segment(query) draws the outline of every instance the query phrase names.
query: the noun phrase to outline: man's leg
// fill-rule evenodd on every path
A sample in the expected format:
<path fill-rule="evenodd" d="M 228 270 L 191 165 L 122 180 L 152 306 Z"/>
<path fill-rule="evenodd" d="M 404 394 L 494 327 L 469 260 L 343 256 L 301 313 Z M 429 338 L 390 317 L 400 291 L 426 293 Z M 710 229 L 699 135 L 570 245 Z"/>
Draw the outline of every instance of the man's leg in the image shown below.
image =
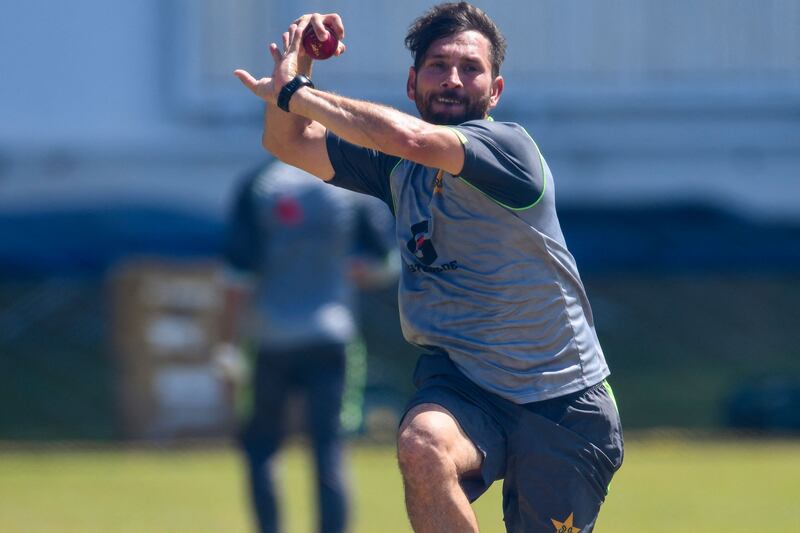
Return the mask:
<path fill-rule="evenodd" d="M 333 345 L 315 350 L 313 354 L 303 360 L 307 372 L 305 383 L 307 393 L 308 423 L 316 466 L 320 524 L 319 529 L 321 533 L 341 533 L 346 530 L 348 515 L 348 493 L 343 461 L 343 444 L 341 436 L 340 417 L 344 390 L 346 358 L 344 345 Z"/>
<path fill-rule="evenodd" d="M 397 446 L 399 464 L 404 482 L 407 511 L 414 531 L 418 533 L 465 533 L 478 531 L 478 523 L 469 501 L 460 484 L 461 477 L 478 475 L 481 465 L 482 455 L 449 412 L 439 405 L 429 403 L 415 406 L 406 415 L 399 429 Z"/>
<path fill-rule="evenodd" d="M 241 442 L 247 461 L 252 504 L 260 533 L 272 533 L 278 531 L 278 516 L 277 501 L 273 477 L 273 458 L 280 446 L 284 435 L 283 420 L 289 385 L 286 370 L 279 359 L 267 353 L 261 352 L 258 357 L 253 385 L 253 412 L 242 433 Z"/>

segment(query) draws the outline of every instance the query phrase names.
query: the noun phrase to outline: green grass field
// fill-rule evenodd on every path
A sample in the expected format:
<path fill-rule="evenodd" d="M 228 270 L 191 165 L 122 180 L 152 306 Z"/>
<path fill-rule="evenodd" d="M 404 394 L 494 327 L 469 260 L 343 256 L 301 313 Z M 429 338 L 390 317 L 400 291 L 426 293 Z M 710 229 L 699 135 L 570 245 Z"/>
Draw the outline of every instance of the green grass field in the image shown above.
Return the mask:
<path fill-rule="evenodd" d="M 192 532 L 249 532 L 249 519 L 241 462 L 232 448 L 170 450 L 45 448 L 34 451 L 0 447 L 0 530 L 4 533 L 69 532 Z M 800 531 L 800 440 L 681 439 L 669 436 L 642 436 L 628 439 L 625 466 L 615 479 L 595 532 L 612 533 Z M 354 445 L 350 451 L 354 486 L 355 520 L 354 533 L 410 532 L 403 509 L 401 483 L 390 446 Z M 283 454 L 281 474 L 284 484 L 286 533 L 310 533 L 314 520 L 309 467 L 303 448 L 296 445 Z M 475 505 L 484 533 L 503 531 L 500 509 L 500 485 L 496 486 Z"/>

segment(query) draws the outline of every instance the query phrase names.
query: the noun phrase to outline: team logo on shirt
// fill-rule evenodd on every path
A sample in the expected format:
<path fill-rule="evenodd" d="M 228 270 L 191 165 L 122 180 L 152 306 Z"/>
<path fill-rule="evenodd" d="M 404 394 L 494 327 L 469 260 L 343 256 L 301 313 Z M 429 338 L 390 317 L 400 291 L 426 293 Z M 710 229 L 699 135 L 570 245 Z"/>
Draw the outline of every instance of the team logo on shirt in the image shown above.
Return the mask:
<path fill-rule="evenodd" d="M 411 226 L 411 230 L 412 238 L 407 241 L 407 248 L 414 256 L 418 260 L 420 264 L 406 264 L 407 268 L 413 273 L 422 271 L 427 272 L 436 273 L 454 270 L 458 269 L 458 263 L 454 260 L 438 266 L 430 266 L 437 260 L 438 255 L 428 233 L 429 229 L 429 221 L 422 221 Z"/>
<path fill-rule="evenodd" d="M 558 520 L 552 519 L 551 520 L 555 528 L 556 533 L 579 533 L 580 529 L 573 526 L 574 513 L 570 513 L 570 514 L 563 522 Z"/>
<path fill-rule="evenodd" d="M 435 176 L 434 183 L 433 194 L 438 194 L 442 192 L 443 188 L 443 181 L 444 171 L 440 169 Z"/>
<path fill-rule="evenodd" d="M 289 196 L 284 196 L 279 198 L 275 206 L 274 213 L 277 220 L 282 226 L 295 226 L 300 224 L 303 222 L 304 216 L 303 210 L 298 200 Z"/>

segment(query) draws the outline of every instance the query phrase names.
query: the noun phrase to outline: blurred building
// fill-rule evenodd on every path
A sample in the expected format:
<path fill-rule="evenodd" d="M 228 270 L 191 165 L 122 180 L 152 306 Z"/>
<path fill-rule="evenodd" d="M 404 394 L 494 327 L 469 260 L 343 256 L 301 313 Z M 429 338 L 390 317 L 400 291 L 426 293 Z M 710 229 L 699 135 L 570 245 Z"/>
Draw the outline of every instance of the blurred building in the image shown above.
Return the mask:
<path fill-rule="evenodd" d="M 598 325 L 611 361 L 631 395 L 653 388 L 636 360 L 662 359 L 674 353 L 706 358 L 708 369 L 729 368 L 726 379 L 697 382 L 710 388 L 715 406 L 737 379 L 751 376 L 744 359 L 780 353 L 775 372 L 792 372 L 797 355 L 779 325 L 791 326 L 783 310 L 795 296 L 800 262 L 800 178 L 800 4 L 794 0 L 677 1 L 641 0 L 518 0 L 499 3 L 474 2 L 493 16 L 507 36 L 506 90 L 495 118 L 521 122 L 539 143 L 556 176 L 565 234 L 597 299 Z M 372 99 L 413 111 L 403 92 L 410 56 L 401 43 L 409 23 L 433 2 L 396 2 L 237 0 L 80 1 L 69 3 L 33 0 L 7 5 L 0 26 L 0 304 L 0 436 L 36 437 L 44 419 L 68 436 L 108 436 L 113 415 L 106 401 L 114 368 L 107 363 L 108 327 L 103 279 L 114 265 L 136 255 L 202 260 L 218 254 L 224 214 L 236 177 L 263 157 L 259 143 L 261 107 L 230 73 L 239 66 L 264 75 L 272 68 L 266 47 L 303 11 L 339 11 L 346 23 L 347 54 L 314 67 L 316 85 L 348 95 Z M 690 335 L 718 339 L 727 331 L 739 331 L 727 343 L 680 343 L 653 354 L 650 332 L 681 327 L 654 312 L 650 322 L 630 323 L 647 315 L 630 303 L 682 317 L 699 305 L 685 299 L 698 294 L 713 325 Z M 762 334 L 769 341 L 748 345 L 746 340 Z M 734 361 L 713 358 L 732 349 Z M 697 424 L 720 422 L 711 413 Z M 644 338 L 622 338 L 633 329 Z M 741 298 L 730 305 L 726 298 L 734 292 Z M 755 308 L 761 315 L 743 326 Z M 680 415 L 664 423 L 686 424 Z M 686 295 L 669 303 L 668 295 Z"/>

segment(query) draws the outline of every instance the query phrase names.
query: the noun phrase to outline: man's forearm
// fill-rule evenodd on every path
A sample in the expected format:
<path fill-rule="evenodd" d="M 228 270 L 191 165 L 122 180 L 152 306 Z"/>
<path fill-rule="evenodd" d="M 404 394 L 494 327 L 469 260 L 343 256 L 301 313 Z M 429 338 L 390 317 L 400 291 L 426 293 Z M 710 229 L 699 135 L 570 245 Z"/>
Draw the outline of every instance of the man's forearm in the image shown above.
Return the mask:
<path fill-rule="evenodd" d="M 322 15 L 305 15 L 293 23 L 283 35 L 284 52 L 280 52 L 277 44 L 271 43 L 269 49 L 275 64 L 271 77 L 257 79 L 244 69 L 237 69 L 234 73 L 245 86 L 268 104 L 262 138 L 263 146 L 279 158 L 325 180 L 331 179 L 335 172 L 327 153 L 326 130 L 330 130 L 340 137 L 352 143 L 457 175 L 463 167 L 464 153 L 458 135 L 449 129 L 433 125 L 412 116 L 382 105 L 346 98 L 307 87 L 297 88 L 287 105 L 294 117 L 286 117 L 275 107 L 282 88 L 299 74 L 309 74 L 312 63 L 310 57 L 301 52 L 302 35 L 309 22 L 313 22 L 316 31 L 320 31 L 324 24 L 330 23 L 341 39 L 345 34 L 340 18 L 337 14 Z M 340 42 L 337 55 L 344 50 Z"/>
<path fill-rule="evenodd" d="M 286 78 L 304 69 L 282 71 L 290 57 L 280 55 L 273 44 L 270 49 L 277 65 L 272 78 L 256 79 L 241 68 L 234 73 L 252 92 L 267 102 L 262 145 L 284 162 L 298 167 L 325 180 L 332 178 L 335 172 L 326 152 L 326 129 L 352 143 L 457 175 L 463 167 L 464 153 L 459 137 L 451 129 L 437 126 L 387 106 L 348 98 L 307 87 L 298 88 L 288 102 L 290 113 L 286 113 L 276 107 L 280 91 L 291 79 Z"/>
<path fill-rule="evenodd" d="M 428 134 L 441 132 L 439 128 L 410 115 L 384 105 L 348 98 L 306 87 L 296 93 L 290 103 L 290 109 L 292 113 L 319 123 L 340 137 L 354 144 L 404 158 L 419 149 L 426 148 L 425 143 L 429 141 L 431 148 L 435 148 L 436 136 Z"/>
<path fill-rule="evenodd" d="M 263 146 L 280 158 L 281 147 L 303 137 L 307 133 L 307 129 L 312 126 L 312 121 L 302 116 L 292 113 L 287 113 L 277 107 L 275 103 L 267 102 L 264 114 L 264 125 L 262 141 Z M 299 73 L 310 77 L 312 72 L 312 64 L 310 60 L 304 60 L 299 65 Z"/>

